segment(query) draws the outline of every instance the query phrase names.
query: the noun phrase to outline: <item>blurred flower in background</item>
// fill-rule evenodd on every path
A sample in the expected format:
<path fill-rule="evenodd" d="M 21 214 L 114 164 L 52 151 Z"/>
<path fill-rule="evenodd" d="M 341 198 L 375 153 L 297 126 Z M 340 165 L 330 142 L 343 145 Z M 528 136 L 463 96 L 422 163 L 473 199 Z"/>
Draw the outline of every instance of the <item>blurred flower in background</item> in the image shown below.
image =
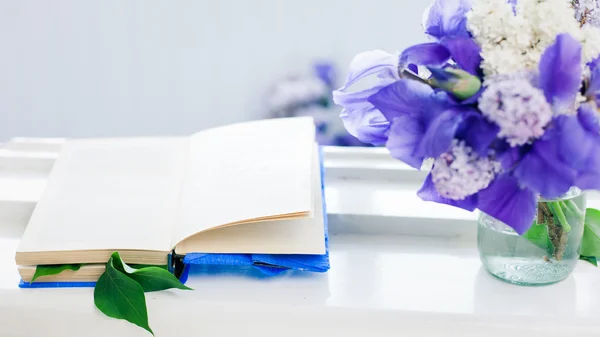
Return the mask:
<path fill-rule="evenodd" d="M 320 145 L 331 146 L 360 146 L 369 147 L 373 145 L 364 143 L 348 133 L 339 117 L 340 109 L 333 103 L 331 94 L 337 83 L 335 67 L 331 64 L 324 61 L 313 65 L 313 72 L 308 76 L 289 76 L 275 83 L 268 92 L 266 98 L 268 113 L 267 118 L 275 118 L 309 116 L 314 118 L 317 132 L 316 139 Z"/>

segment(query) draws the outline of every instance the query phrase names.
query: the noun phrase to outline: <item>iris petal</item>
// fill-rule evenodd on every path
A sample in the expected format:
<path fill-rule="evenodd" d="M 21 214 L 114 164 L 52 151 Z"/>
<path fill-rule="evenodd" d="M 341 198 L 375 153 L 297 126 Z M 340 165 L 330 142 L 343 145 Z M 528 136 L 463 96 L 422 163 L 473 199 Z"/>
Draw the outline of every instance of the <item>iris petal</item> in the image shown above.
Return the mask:
<path fill-rule="evenodd" d="M 473 109 L 467 109 L 463 122 L 458 131 L 457 129 L 457 137 L 463 140 L 476 152 L 481 156 L 486 156 L 490 146 L 496 138 L 499 131 L 498 126 L 488 121 L 477 111 Z"/>
<path fill-rule="evenodd" d="M 387 136 L 390 123 L 378 110 L 371 106 L 367 106 L 353 110 L 347 109 L 343 109 L 340 116 L 345 127 L 351 135 L 352 135 L 363 142 L 375 145 L 383 145 L 387 140 Z"/>
<path fill-rule="evenodd" d="M 471 9 L 471 0 L 435 0 L 432 5 L 427 8 L 424 14 L 423 21 L 423 25 L 426 33 L 434 38 L 441 39 L 450 36 L 457 37 L 455 36 L 469 37 L 470 35 L 466 27 L 467 22 L 466 13 Z"/>
<path fill-rule="evenodd" d="M 419 168 L 424 157 L 437 157 L 449 148 L 465 115 L 465 108 L 458 106 L 451 107 L 445 94 L 440 94 L 427 85 L 413 80 L 403 79 L 384 88 L 369 98 L 369 102 L 388 120 L 393 122 L 388 135 L 389 139 L 386 145 L 394 157 L 403 161 L 414 167 Z"/>
<path fill-rule="evenodd" d="M 412 71 L 413 73 L 418 75 L 419 71 L 418 66 L 415 64 L 409 64 L 408 66 L 408 70 Z"/>
<path fill-rule="evenodd" d="M 525 155 L 515 170 L 514 174 L 522 185 L 534 191 L 539 193 L 546 198 L 556 198 L 566 193 L 574 184 L 577 172 L 571 165 L 562 161 L 560 152 L 563 135 L 558 127 L 547 131 L 543 138 L 535 142 L 530 152 Z"/>
<path fill-rule="evenodd" d="M 469 211 L 473 211 L 477 208 L 478 200 L 478 196 L 477 194 L 469 196 L 463 200 L 454 200 L 442 197 L 439 194 L 435 188 L 431 175 L 430 173 L 426 179 L 421 189 L 417 193 L 420 198 L 425 201 L 430 201 L 438 203 L 445 204 L 452 206 L 461 208 Z"/>
<path fill-rule="evenodd" d="M 459 37 L 455 38 L 450 38 L 442 40 L 442 44 L 449 50 L 452 59 L 464 70 L 474 75 L 480 75 L 480 67 L 482 60 L 480 47 L 472 38 L 466 37 Z"/>
<path fill-rule="evenodd" d="M 508 143 L 504 143 L 505 145 L 501 151 L 496 150 L 497 152 L 496 159 L 501 163 L 502 167 L 505 171 L 509 171 L 521 160 L 521 155 L 520 148 L 516 147 L 511 147 Z"/>
<path fill-rule="evenodd" d="M 429 85 L 412 80 L 407 79 L 403 79 L 386 87 L 369 97 L 368 101 L 375 107 L 390 121 L 399 116 L 409 114 L 416 114 L 427 115 L 428 111 L 434 110 L 440 105 L 444 98 L 436 96 L 434 91 Z"/>
<path fill-rule="evenodd" d="M 345 85 L 338 90 L 344 92 L 359 81 L 369 78 L 372 75 L 376 75 L 375 84 L 370 86 L 384 86 L 399 79 L 398 71 L 398 62 L 397 55 L 388 53 L 381 50 L 374 50 L 361 53 L 355 56 L 351 62 L 348 76 Z"/>
<path fill-rule="evenodd" d="M 588 103 L 582 105 L 578 113 L 577 120 L 578 123 L 571 123 L 571 129 L 565 131 L 566 136 L 563 142 L 564 148 L 561 150 L 565 160 L 573 165 L 579 171 L 574 185 L 584 190 L 589 189 L 600 189 L 600 126 L 594 103 Z"/>
<path fill-rule="evenodd" d="M 514 177 L 508 175 L 504 175 L 495 179 L 488 188 L 479 192 L 478 208 L 487 214 L 503 222 L 512 228 L 519 234 L 523 234 L 530 228 L 533 223 L 536 211 L 537 198 L 535 193 L 528 189 L 520 187 L 518 180 Z"/>
<path fill-rule="evenodd" d="M 415 150 L 418 146 L 423 136 L 424 130 L 424 125 L 410 115 L 404 115 L 394 119 L 394 121 L 391 126 L 389 136 L 386 145 L 390 152 L 391 156 L 417 169 L 421 168 L 424 158 L 421 156 L 415 156 Z"/>
<path fill-rule="evenodd" d="M 574 168 L 578 170 L 585 169 L 586 164 L 589 160 L 589 158 L 595 148 L 599 145 L 598 141 L 600 136 L 596 133 L 588 131 L 583 124 L 580 123 L 580 119 L 575 116 L 561 116 L 555 120 L 555 127 L 560 130 L 560 140 L 558 140 L 558 152 L 559 158 L 562 162 L 567 163 Z"/>
<path fill-rule="evenodd" d="M 581 79 L 582 71 L 581 67 L 582 53 L 582 45 L 569 34 L 562 34 L 557 36 L 555 43 L 546 49 L 541 58 L 539 68 L 540 73 L 539 78 L 539 84 L 545 95 L 548 102 L 553 105 L 555 111 L 561 113 L 569 110 L 575 101 L 581 85 Z"/>
<path fill-rule="evenodd" d="M 434 66 L 439 67 L 445 65 L 450 58 L 450 51 L 444 45 L 436 43 L 427 43 L 415 45 L 404 50 L 400 56 L 399 63 L 401 70 L 412 64 L 424 66 Z"/>
<path fill-rule="evenodd" d="M 416 154 L 422 157 L 436 158 L 437 157 L 448 150 L 452 144 L 453 140 L 463 118 L 460 109 L 452 108 L 443 112 L 432 120 L 427 126 L 422 138 L 416 151 Z"/>
<path fill-rule="evenodd" d="M 586 103 L 581 106 L 578 113 L 578 119 L 581 124 L 586 130 L 588 132 L 594 134 L 600 134 L 600 122 L 598 114 L 596 111 L 596 106 L 593 105 L 593 103 Z"/>
<path fill-rule="evenodd" d="M 378 145 L 384 145 L 387 139 L 387 133 L 390 122 L 367 100 L 370 96 L 376 93 L 381 89 L 398 80 L 398 56 L 378 50 L 358 54 L 351 62 L 349 74 L 343 87 L 333 92 L 333 101 L 344 108 L 340 116 L 348 132 L 363 142 Z"/>
<path fill-rule="evenodd" d="M 538 140 L 534 145 L 532 151 L 525 156 L 515 171 L 515 175 L 520 179 L 521 183 L 538 192 L 548 199 L 558 197 L 567 192 L 571 186 L 576 186 L 582 189 L 595 189 L 600 187 L 600 163 L 600 128 L 593 103 L 582 104 L 577 116 L 560 116 L 554 119 L 552 129 L 548 130 L 542 139 Z"/>

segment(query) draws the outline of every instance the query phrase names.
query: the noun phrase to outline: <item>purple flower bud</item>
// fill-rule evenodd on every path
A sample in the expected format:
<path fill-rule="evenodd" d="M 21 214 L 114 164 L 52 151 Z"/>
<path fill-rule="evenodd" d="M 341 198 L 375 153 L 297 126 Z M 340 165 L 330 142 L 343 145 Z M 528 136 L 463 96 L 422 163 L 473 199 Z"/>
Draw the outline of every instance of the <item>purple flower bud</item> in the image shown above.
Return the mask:
<path fill-rule="evenodd" d="M 485 117 L 496 124 L 500 127 L 499 137 L 504 138 L 512 147 L 523 145 L 534 139 L 538 138 L 544 134 L 544 129 L 552 119 L 553 115 L 552 109 L 541 90 L 532 86 L 530 82 L 524 79 L 516 79 L 492 82 L 483 93 L 479 100 L 479 107 Z"/>
<path fill-rule="evenodd" d="M 442 197 L 453 200 L 462 200 L 488 187 L 495 177 L 501 170 L 501 163 L 493 160 L 487 157 L 481 157 L 463 142 L 455 140 L 450 150 L 436 159 L 431 174 L 435 188 Z"/>

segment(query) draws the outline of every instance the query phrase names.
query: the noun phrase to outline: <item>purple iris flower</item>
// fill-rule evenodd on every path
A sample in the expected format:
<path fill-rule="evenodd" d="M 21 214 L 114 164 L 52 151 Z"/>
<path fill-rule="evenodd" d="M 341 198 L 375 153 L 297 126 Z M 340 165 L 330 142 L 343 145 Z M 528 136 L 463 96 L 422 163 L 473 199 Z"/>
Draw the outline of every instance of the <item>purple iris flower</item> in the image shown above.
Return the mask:
<path fill-rule="evenodd" d="M 581 68 L 582 48 L 579 42 L 566 33 L 557 37 L 556 42 L 547 49 L 542 56 L 539 68 L 539 85 L 545 95 L 547 100 L 552 106 L 556 116 L 551 123 L 550 127 L 540 139 L 534 143 L 530 152 L 524 156 L 521 162 L 515 170 L 515 176 L 520 180 L 521 184 L 547 198 L 555 198 L 565 193 L 574 185 L 577 172 L 569 157 L 581 155 L 575 147 L 574 152 L 566 154 L 560 153 L 561 145 L 571 137 L 577 137 L 577 134 L 567 134 L 569 123 L 577 122 L 577 117 L 571 112 L 581 85 Z"/>
<path fill-rule="evenodd" d="M 423 24 L 426 34 L 440 40 L 446 37 L 471 37 L 466 27 L 467 22 L 466 15 L 471 8 L 471 0 L 435 0 L 425 11 L 423 19 Z"/>
<path fill-rule="evenodd" d="M 580 110 L 577 116 L 560 116 L 554 119 L 552 128 L 548 130 L 544 136 L 535 142 L 529 151 L 521 160 L 513 172 L 508 172 L 502 177 L 497 178 L 488 189 L 479 192 L 478 208 L 484 212 L 508 224 L 520 234 L 524 233 L 530 228 L 536 208 L 537 196 L 540 194 L 546 198 L 555 198 L 567 192 L 573 185 L 585 189 L 600 189 L 600 138 L 598 122 L 595 112 L 590 108 L 591 104 L 584 104 Z M 506 158 L 509 163 L 506 168 L 514 164 L 520 156 L 517 148 L 512 148 L 506 152 Z"/>
<path fill-rule="evenodd" d="M 342 106 L 343 110 L 340 115 L 348 132 L 363 142 L 375 145 L 382 145 L 386 143 L 391 122 L 367 99 L 383 88 L 399 80 L 398 67 L 398 56 L 384 52 L 380 50 L 376 50 L 359 54 L 352 60 L 348 77 L 344 86 L 333 92 L 333 99 L 336 104 Z"/>
<path fill-rule="evenodd" d="M 547 100 L 553 107 L 556 113 L 569 113 L 569 109 L 572 109 L 581 85 L 581 75 L 582 45 L 574 38 L 568 34 L 562 34 L 557 36 L 555 43 L 546 49 L 540 60 L 539 71 L 539 86 L 543 90 Z"/>
<path fill-rule="evenodd" d="M 581 45 L 569 35 L 564 34 L 558 36 L 555 44 L 549 47 L 541 58 L 538 83 L 546 99 L 556 114 L 544 135 L 532 144 L 519 147 L 510 147 L 503 141 L 494 138 L 498 130 L 490 127 L 489 131 L 484 131 L 488 126 L 484 125 L 479 132 L 460 132 L 461 126 L 467 125 L 469 113 L 463 114 L 454 136 L 468 140 L 468 136 L 477 134 L 480 138 L 470 141 L 471 147 L 484 142 L 483 150 L 490 148 L 496 150 L 497 158 L 504 170 L 488 187 L 462 200 L 452 200 L 444 198 L 437 193 L 429 176 L 418 195 L 423 199 L 448 204 L 470 210 L 476 208 L 508 224 L 521 235 L 529 229 L 536 212 L 537 196 L 541 195 L 547 198 L 557 197 L 565 193 L 574 185 L 584 189 L 600 188 L 600 128 L 595 111 L 595 103 L 584 104 L 575 115 L 573 110 L 577 94 L 581 86 Z"/>
<path fill-rule="evenodd" d="M 386 145 L 394 157 L 405 162 L 415 168 L 420 169 L 424 158 L 437 156 L 444 152 L 450 145 L 458 126 L 457 122 L 460 114 L 457 109 L 447 109 L 447 95 L 442 92 L 437 92 L 428 85 L 414 80 L 402 79 L 380 90 L 369 98 L 369 102 L 391 122 L 390 131 Z"/>
<path fill-rule="evenodd" d="M 509 150 L 501 161 L 509 163 L 505 167 L 515 165 L 514 171 L 509 171 L 503 176 L 498 178 L 485 190 L 479 192 L 478 209 L 508 224 L 520 234 L 528 230 L 535 213 L 537 196 L 541 195 L 545 198 L 556 198 L 566 193 L 571 187 L 576 186 L 585 189 L 600 187 L 600 129 L 595 111 L 595 103 L 586 103 L 574 114 L 564 114 L 572 109 L 578 92 L 581 86 L 581 45 L 567 33 L 558 36 L 555 43 L 544 52 L 540 63 L 539 85 L 543 90 L 548 102 L 552 105 L 555 115 L 544 135 L 531 145 L 526 145 L 520 149 Z"/>
<path fill-rule="evenodd" d="M 561 126 L 564 132 L 564 136 L 560 145 L 559 151 L 561 158 L 564 162 L 569 162 L 576 171 L 576 176 L 574 185 L 582 189 L 600 189 L 600 124 L 598 120 L 597 108 L 594 102 L 590 102 L 582 105 L 580 108 L 576 119 L 572 117 L 562 122 Z"/>
<path fill-rule="evenodd" d="M 480 55 L 481 50 L 479 46 L 472 38 L 466 27 L 467 20 L 466 15 L 471 7 L 471 0 L 436 0 L 425 12 L 423 25 L 427 34 L 434 38 L 436 42 L 417 45 L 407 49 L 401 54 L 400 65 L 402 69 L 410 62 L 418 65 L 431 66 L 444 66 L 449 59 L 453 59 L 460 68 L 474 75 L 480 75 L 480 66 L 482 59 Z"/>
<path fill-rule="evenodd" d="M 480 48 L 475 41 L 470 38 L 466 28 L 466 14 L 470 8 L 470 1 L 464 0 L 436 0 L 429 10 L 425 22 L 425 27 L 429 34 L 436 37 L 439 41 L 417 45 L 406 49 L 399 57 L 379 50 L 358 54 L 351 63 L 349 75 L 344 86 L 333 93 L 333 101 L 344 108 L 340 115 L 349 133 L 364 142 L 376 145 L 387 144 L 392 120 L 386 118 L 379 109 L 368 99 L 377 92 L 400 79 L 399 73 L 405 69 L 418 70 L 418 66 L 440 67 L 447 66 L 449 59 L 454 60 L 457 66 L 474 75 L 480 75 L 480 66 L 482 59 L 480 55 Z M 411 165 L 418 165 L 418 156 L 410 160 Z M 412 129 L 417 128 L 416 123 Z"/>
<path fill-rule="evenodd" d="M 520 82 L 523 86 L 511 91 L 499 85 L 492 95 L 484 95 L 494 82 L 506 84 L 509 79 L 497 78 L 487 82 L 488 87 L 471 96 L 481 85 L 480 81 L 472 92 L 465 90 L 472 79 L 482 78 L 480 48 L 467 31 L 465 17 L 470 7 L 469 0 L 436 0 L 426 14 L 424 25 L 427 33 L 436 41 L 410 47 L 399 55 L 392 55 L 378 50 L 360 54 L 352 61 L 346 84 L 334 92 L 334 102 L 344 108 L 341 117 L 348 132 L 364 142 L 387 147 L 392 156 L 419 170 L 425 158 L 435 158 L 434 168 L 417 194 L 424 200 L 447 204 L 472 211 L 476 208 L 508 224 L 521 235 L 530 228 L 535 215 L 538 197 L 555 198 L 565 194 L 573 185 L 582 189 L 600 189 L 600 125 L 597 114 L 600 103 L 600 59 L 589 64 L 591 79 L 582 87 L 582 45 L 569 34 L 558 35 L 554 44 L 547 48 L 541 58 L 538 71 L 533 78 L 526 77 Z M 433 76 L 427 80 L 404 72 L 408 69 L 417 76 L 422 68 L 428 68 Z M 577 107 L 577 99 L 581 92 L 589 100 Z M 512 124 L 495 117 L 513 117 Z M 506 0 L 515 8 L 517 0 Z M 481 104 L 486 97 L 491 104 Z M 530 92 L 522 92 L 526 86 Z"/>
<path fill-rule="evenodd" d="M 447 151 L 455 138 L 463 140 L 477 152 L 485 152 L 498 133 L 497 127 L 485 120 L 477 110 L 469 106 L 457 104 L 446 92 L 432 89 L 429 85 L 410 79 L 402 79 L 376 92 L 368 100 L 391 124 L 386 145 L 394 157 L 405 162 L 415 168 L 420 169 L 424 159 L 437 157 Z"/>

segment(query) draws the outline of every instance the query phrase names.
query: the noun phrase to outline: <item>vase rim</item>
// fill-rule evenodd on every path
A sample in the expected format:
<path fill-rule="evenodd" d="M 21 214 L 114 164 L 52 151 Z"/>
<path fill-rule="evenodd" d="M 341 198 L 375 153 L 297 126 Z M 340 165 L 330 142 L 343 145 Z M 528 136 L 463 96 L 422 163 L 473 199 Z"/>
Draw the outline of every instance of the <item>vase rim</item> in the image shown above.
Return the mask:
<path fill-rule="evenodd" d="M 575 186 L 574 186 L 569 189 L 569 191 L 562 195 L 558 197 L 552 198 L 545 198 L 542 196 L 538 196 L 539 202 L 543 202 L 557 200 L 562 200 L 574 198 L 584 193 L 584 191 L 579 188 Z"/>

